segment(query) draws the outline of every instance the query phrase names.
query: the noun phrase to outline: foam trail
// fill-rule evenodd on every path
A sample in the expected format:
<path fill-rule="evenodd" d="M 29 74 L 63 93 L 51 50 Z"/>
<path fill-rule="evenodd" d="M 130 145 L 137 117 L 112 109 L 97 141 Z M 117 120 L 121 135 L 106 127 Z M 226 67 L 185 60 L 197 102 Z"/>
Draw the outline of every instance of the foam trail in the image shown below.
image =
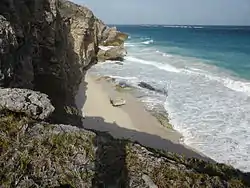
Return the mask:
<path fill-rule="evenodd" d="M 126 80 L 138 80 L 138 78 L 136 77 L 129 77 L 123 76 L 125 77 L 119 76 L 109 76 L 112 78 Z"/>
<path fill-rule="evenodd" d="M 128 43 L 123 44 L 126 46 L 124 47 L 134 47 L 135 45 L 136 44 Z"/>
<path fill-rule="evenodd" d="M 126 59 L 126 60 L 139 63 L 149 65 L 151 65 L 159 69 L 160 69 L 170 72 L 180 73 L 182 71 L 170 65 L 166 64 L 161 64 L 158 62 L 148 61 L 144 60 L 129 56 L 128 56 L 124 58 Z"/>
<path fill-rule="evenodd" d="M 250 84 L 249 82 L 237 81 L 234 80 L 229 78 L 221 77 L 208 74 L 203 71 L 198 69 L 192 68 L 193 71 L 185 70 L 183 71 L 189 74 L 194 74 L 198 75 L 203 76 L 211 80 L 216 81 L 222 84 L 226 87 L 230 89 L 235 91 L 244 93 L 249 96 L 250 96 Z M 199 71 L 200 72 L 196 72 L 195 70 Z"/>
<path fill-rule="evenodd" d="M 164 57 L 172 57 L 172 55 L 168 54 L 162 52 L 157 50 L 156 53 L 158 53 L 162 55 Z"/>
<path fill-rule="evenodd" d="M 148 44 L 146 45 L 154 43 L 154 40 L 150 39 L 152 40 L 148 40 L 141 43 L 146 44 Z"/>

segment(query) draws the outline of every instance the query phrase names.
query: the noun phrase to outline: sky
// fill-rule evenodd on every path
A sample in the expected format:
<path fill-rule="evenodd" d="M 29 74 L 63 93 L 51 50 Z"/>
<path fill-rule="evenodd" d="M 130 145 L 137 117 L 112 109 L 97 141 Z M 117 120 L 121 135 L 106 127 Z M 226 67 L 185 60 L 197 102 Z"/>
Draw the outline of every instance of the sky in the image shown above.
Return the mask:
<path fill-rule="evenodd" d="M 177 24 L 184 25 L 190 24 L 191 25 L 250 25 L 250 0 L 104 0 L 70 0 L 76 3 L 86 6 L 92 10 L 94 14 L 107 24 L 166 24 L 173 25 Z"/>

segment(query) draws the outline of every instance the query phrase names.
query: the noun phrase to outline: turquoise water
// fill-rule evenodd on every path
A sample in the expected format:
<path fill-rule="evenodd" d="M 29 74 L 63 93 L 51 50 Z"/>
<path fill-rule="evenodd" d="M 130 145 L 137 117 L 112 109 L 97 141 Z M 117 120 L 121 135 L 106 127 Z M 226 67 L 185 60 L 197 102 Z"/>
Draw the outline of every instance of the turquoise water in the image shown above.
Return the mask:
<path fill-rule="evenodd" d="M 219 162 L 226 163 L 245 171 L 250 171 L 250 52 L 250 27 L 209 27 L 197 26 L 193 27 L 181 26 L 176 27 L 164 26 L 118 26 L 118 29 L 129 34 L 131 38 L 125 43 L 128 53 L 122 66 L 109 62 L 97 65 L 91 69 L 93 73 L 115 77 L 118 81 L 122 81 L 134 86 L 143 94 L 140 99 L 148 108 L 155 109 L 157 108 L 168 112 L 170 120 L 176 130 L 178 130 L 184 137 L 183 142 Z M 141 81 L 147 82 L 154 87 L 160 90 L 168 90 L 168 97 L 156 92 L 149 91 L 138 86 Z"/>
<path fill-rule="evenodd" d="M 163 51 L 163 52 L 178 55 L 199 58 L 205 60 L 205 62 L 221 67 L 225 68 L 233 72 L 238 76 L 243 78 L 250 79 L 250 27 L 212 27 L 207 26 L 192 28 L 178 28 L 166 26 L 152 27 L 128 26 L 119 26 L 118 28 L 123 31 L 129 33 L 133 38 L 130 39 L 130 41 L 141 40 L 144 35 L 145 38 L 149 38 L 153 40 L 153 42 L 151 46 Z"/>

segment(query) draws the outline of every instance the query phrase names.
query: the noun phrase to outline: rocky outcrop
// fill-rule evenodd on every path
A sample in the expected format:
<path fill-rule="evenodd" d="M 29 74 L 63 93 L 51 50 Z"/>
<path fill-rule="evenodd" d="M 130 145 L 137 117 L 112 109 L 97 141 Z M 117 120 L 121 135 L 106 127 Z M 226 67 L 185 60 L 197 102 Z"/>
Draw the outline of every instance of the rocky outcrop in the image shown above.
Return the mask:
<path fill-rule="evenodd" d="M 7 88 L 5 89 L 0 89 L 0 111 L 5 111 L 5 110 L 14 112 L 23 113 L 27 116 L 36 119 L 44 120 L 50 116 L 54 110 L 54 108 L 48 98 L 48 96 L 39 92 L 32 91 L 32 90 L 11 88 Z"/>
<path fill-rule="evenodd" d="M 118 61 L 122 61 L 127 54 L 127 52 L 125 48 L 123 47 L 125 46 L 111 46 L 107 47 L 99 46 L 98 59 L 99 62 L 102 62 L 107 60 Z"/>
<path fill-rule="evenodd" d="M 138 85 L 139 87 L 150 90 L 151 91 L 153 91 L 167 96 L 168 94 L 168 92 L 164 89 L 160 89 L 156 88 L 149 84 L 145 82 L 140 82 Z"/>
<path fill-rule="evenodd" d="M 74 97 L 82 78 L 85 69 L 92 64 L 97 63 L 97 54 L 99 50 L 98 46 L 105 43 L 111 44 L 111 42 L 121 45 L 126 37 L 115 29 L 109 29 L 103 22 L 96 18 L 92 12 L 85 7 L 77 5 L 71 2 L 63 0 L 38 0 L 34 1 L 26 0 L 2 0 L 0 3 L 0 86 L 5 87 L 9 87 L 26 88 L 40 91 L 50 96 L 52 103 L 56 109 L 51 118 L 59 123 L 64 122 L 68 119 L 70 124 L 75 119 L 75 115 L 67 112 L 75 112 Z M 74 109 L 72 110 L 64 110 L 66 109 Z M 115 52 L 112 52 L 113 57 Z"/>
<path fill-rule="evenodd" d="M 113 28 L 106 28 L 103 33 L 104 34 L 102 34 L 101 45 L 108 46 L 119 46 L 124 45 L 124 41 L 127 40 L 128 36 L 127 34 L 117 31 L 117 28 L 115 27 L 111 27 Z"/>
<path fill-rule="evenodd" d="M 98 54 L 98 61 L 102 62 L 108 60 L 115 60 L 122 61 L 125 56 L 126 56 L 127 52 L 124 46 L 124 41 L 127 40 L 128 36 L 127 34 L 119 32 L 115 27 L 111 27 L 113 28 L 106 28 L 103 33 L 100 44 Z"/>
<path fill-rule="evenodd" d="M 189 159 L 170 153 L 165 153 L 151 149 L 129 141 L 115 139 L 105 133 L 88 131 L 67 125 L 57 124 L 50 124 L 42 122 L 36 122 L 20 115 L 8 113 L 6 114 L 1 114 L 0 123 L 0 186 L 5 188 L 12 187 L 26 188 L 31 187 L 73 187 L 80 188 L 84 187 L 88 188 L 93 187 L 142 187 L 177 188 L 184 187 L 191 188 L 195 187 L 240 188 L 250 187 L 250 176 L 225 165 L 208 163 L 197 159 Z"/>
<path fill-rule="evenodd" d="M 110 104 L 111 102 L 112 106 L 117 107 L 125 105 L 126 103 L 125 99 L 118 97 L 111 97 L 110 100 Z"/>
<path fill-rule="evenodd" d="M 154 187 L 224 187 L 250 187 L 250 175 L 223 164 L 210 163 L 197 159 L 188 159 L 182 156 L 163 151 L 157 151 L 126 140 L 115 139 L 108 134 L 96 131 L 89 131 L 82 128 L 78 128 L 72 125 L 81 125 L 82 119 L 74 105 L 74 96 L 85 70 L 92 64 L 96 63 L 99 46 L 109 46 L 122 47 L 127 35 L 119 32 L 114 28 L 108 28 L 86 8 L 64 0 L 0 0 L 0 7 L 0 140 L 0 187 L 15 187 L 19 188 L 38 187 Z M 141 133 L 142 138 L 151 140 L 152 136 Z M 117 127 L 118 131 L 125 131 L 125 129 Z M 139 134 L 135 130 L 134 135 Z"/>

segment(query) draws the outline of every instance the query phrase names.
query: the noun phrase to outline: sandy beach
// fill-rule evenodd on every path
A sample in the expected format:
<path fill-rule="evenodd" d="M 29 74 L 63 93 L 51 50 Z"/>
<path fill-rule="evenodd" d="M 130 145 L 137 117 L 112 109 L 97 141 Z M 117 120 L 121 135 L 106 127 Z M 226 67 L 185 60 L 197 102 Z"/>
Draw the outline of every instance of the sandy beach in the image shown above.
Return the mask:
<path fill-rule="evenodd" d="M 138 142 L 143 145 L 157 149 L 163 149 L 167 151 L 178 153 L 190 157 L 201 158 L 207 160 L 211 160 L 205 156 L 180 143 L 181 134 L 174 130 L 164 127 L 160 123 L 156 118 L 146 111 L 142 103 L 140 102 L 128 92 L 118 92 L 111 83 L 103 79 L 98 79 L 98 77 L 86 73 L 85 77 L 80 85 L 78 93 L 76 97 L 76 102 L 78 109 L 80 109 L 85 117 L 83 121 L 83 127 L 87 129 L 95 130 L 109 133 L 116 138 L 123 138 Z M 125 105 L 118 107 L 114 107 L 110 102 L 110 98 L 115 98 L 117 97 L 125 99 L 126 103 Z"/>

